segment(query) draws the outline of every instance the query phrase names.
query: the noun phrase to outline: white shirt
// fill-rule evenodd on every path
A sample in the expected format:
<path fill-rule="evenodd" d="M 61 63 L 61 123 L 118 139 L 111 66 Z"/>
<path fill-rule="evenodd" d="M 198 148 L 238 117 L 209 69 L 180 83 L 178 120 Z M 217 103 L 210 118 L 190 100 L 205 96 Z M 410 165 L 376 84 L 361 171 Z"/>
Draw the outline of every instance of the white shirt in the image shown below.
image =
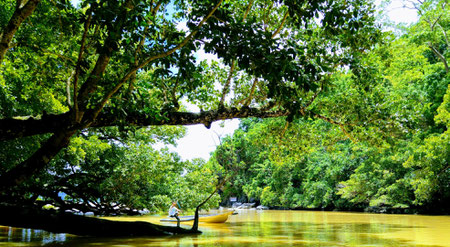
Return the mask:
<path fill-rule="evenodd" d="M 169 216 L 173 216 L 178 213 L 179 210 L 174 206 L 171 206 L 169 210 Z"/>

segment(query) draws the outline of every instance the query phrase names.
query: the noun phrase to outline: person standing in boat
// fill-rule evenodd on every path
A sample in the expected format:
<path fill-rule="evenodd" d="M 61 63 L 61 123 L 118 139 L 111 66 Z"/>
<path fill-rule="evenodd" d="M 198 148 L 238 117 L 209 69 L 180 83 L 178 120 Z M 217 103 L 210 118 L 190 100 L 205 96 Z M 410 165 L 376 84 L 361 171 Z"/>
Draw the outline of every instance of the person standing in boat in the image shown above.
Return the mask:
<path fill-rule="evenodd" d="M 169 217 L 175 217 L 177 220 L 177 227 L 180 227 L 180 218 L 178 217 L 179 213 L 183 210 L 181 210 L 177 208 L 177 203 L 178 205 L 177 201 L 174 201 L 169 209 Z"/>

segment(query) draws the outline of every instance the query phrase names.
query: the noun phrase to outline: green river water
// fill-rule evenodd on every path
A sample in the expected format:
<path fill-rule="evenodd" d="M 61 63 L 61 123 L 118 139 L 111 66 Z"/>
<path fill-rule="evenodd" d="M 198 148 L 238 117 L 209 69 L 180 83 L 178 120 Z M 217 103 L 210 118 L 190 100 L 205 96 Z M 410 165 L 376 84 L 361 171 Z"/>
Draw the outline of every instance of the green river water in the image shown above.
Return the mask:
<path fill-rule="evenodd" d="M 329 246 L 419 246 L 450 247 L 450 216 L 396 215 L 338 212 L 294 211 L 281 211 L 271 210 L 267 211 L 245 210 L 240 210 L 237 215 L 231 215 L 225 224 L 201 224 L 199 228 L 203 234 L 182 237 L 176 236 L 156 238 L 104 238 L 80 237 L 67 234 L 54 234 L 43 231 L 5 227 L 0 226 L 0 246 L 111 246 L 221 246 Z M 153 216 L 141 216 L 139 217 L 119 217 L 107 219 L 127 220 L 132 221 L 136 220 L 157 223 L 163 217 Z M 189 228 L 187 224 L 182 227 Z"/>

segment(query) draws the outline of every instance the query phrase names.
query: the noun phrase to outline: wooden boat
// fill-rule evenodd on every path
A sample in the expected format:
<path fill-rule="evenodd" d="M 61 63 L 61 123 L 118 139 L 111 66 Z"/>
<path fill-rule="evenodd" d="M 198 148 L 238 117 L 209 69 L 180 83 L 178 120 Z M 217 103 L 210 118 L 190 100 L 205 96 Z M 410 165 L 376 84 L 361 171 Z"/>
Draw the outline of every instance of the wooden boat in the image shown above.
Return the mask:
<path fill-rule="evenodd" d="M 229 215 L 233 214 L 233 210 L 228 212 L 208 215 L 199 215 L 199 222 L 210 223 L 223 223 L 227 221 Z M 180 222 L 183 222 L 194 221 L 195 216 L 179 216 L 180 220 Z M 166 218 L 159 220 L 162 222 L 177 222 L 177 219 L 173 217 L 169 217 L 171 218 Z"/>

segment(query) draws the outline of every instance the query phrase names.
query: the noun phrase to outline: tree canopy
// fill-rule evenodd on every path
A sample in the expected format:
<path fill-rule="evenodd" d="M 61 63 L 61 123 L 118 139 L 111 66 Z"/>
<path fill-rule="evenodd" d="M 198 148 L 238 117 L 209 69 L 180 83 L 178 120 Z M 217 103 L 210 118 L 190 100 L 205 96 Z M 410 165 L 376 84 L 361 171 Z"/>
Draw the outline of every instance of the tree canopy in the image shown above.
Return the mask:
<path fill-rule="evenodd" d="M 358 58 L 373 45 L 381 34 L 374 24 L 373 5 L 364 1 L 216 1 L 82 1 L 77 8 L 67 1 L 5 1 L 1 6 L 4 17 L 2 21 L 1 80 L 1 139 L 7 142 L 29 137 L 40 140 L 34 142 L 34 148 L 17 162 L 11 164 L 2 172 L 0 182 L 2 190 L 22 183 L 47 166 L 63 148 L 67 147 L 72 137 L 83 134 L 87 129 L 111 126 L 127 126 L 142 127 L 154 125 L 181 125 L 202 123 L 207 127 L 216 120 L 240 117 L 267 117 L 317 114 L 307 109 L 319 91 L 328 84 L 330 74 L 344 66 L 358 67 Z M 195 52 L 200 49 L 215 54 L 222 60 L 220 64 L 199 62 Z M 199 113 L 187 112 L 181 105 L 182 100 L 195 103 L 203 110 Z M 180 22 L 185 22 L 188 31 L 176 27 Z"/>

